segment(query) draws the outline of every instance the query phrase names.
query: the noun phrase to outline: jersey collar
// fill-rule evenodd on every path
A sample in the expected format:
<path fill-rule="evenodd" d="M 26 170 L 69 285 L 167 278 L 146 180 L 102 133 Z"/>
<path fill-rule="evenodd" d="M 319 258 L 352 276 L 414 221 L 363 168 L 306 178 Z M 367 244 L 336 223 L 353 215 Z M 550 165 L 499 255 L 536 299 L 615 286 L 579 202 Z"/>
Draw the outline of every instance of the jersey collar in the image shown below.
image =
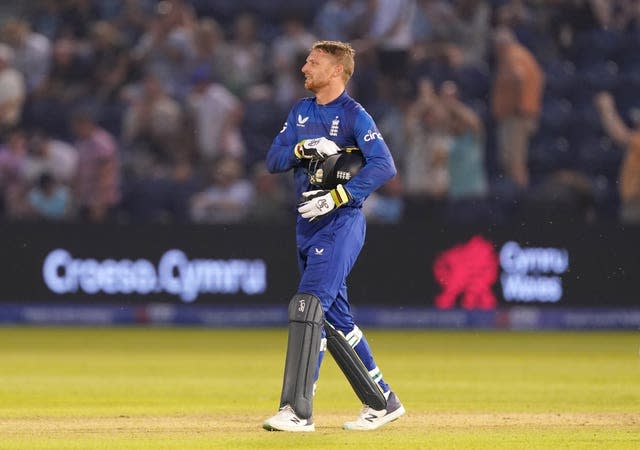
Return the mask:
<path fill-rule="evenodd" d="M 337 98 L 328 103 L 324 104 L 321 105 L 317 103 L 317 99 L 316 98 L 316 103 L 319 107 L 320 106 L 326 107 L 331 106 L 338 104 L 342 102 L 346 99 L 348 95 L 345 89 Z"/>

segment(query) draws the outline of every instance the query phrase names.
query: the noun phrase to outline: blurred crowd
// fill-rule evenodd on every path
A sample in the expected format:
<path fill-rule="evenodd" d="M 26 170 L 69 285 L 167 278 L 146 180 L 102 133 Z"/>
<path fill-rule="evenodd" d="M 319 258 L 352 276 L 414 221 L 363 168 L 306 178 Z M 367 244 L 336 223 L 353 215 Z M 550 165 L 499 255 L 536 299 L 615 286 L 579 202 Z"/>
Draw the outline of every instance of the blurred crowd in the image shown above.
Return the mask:
<path fill-rule="evenodd" d="M 4 222 L 37 220 L 136 223 L 205 223 L 290 222 L 296 208 L 289 176 L 268 174 L 262 160 L 294 101 L 305 95 L 300 69 L 312 43 L 319 38 L 350 41 L 356 49 L 356 72 L 347 89 L 374 117 L 395 158 L 399 174 L 364 203 L 371 222 L 392 223 L 415 220 L 441 220 L 451 223 L 506 223 L 517 220 L 617 221 L 640 224 L 640 1 L 625 0 L 299 0 L 295 6 L 281 0 L 37 0 L 0 6 L 0 217 Z"/>

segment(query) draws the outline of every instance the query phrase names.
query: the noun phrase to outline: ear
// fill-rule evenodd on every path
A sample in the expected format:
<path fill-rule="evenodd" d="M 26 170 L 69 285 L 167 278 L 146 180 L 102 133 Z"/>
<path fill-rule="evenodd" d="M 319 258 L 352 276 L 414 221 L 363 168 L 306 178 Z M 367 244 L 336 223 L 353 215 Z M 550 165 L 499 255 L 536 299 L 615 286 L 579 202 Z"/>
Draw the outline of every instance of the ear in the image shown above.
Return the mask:
<path fill-rule="evenodd" d="M 335 66 L 334 72 L 334 76 L 338 77 L 342 77 L 342 76 L 344 72 L 344 66 L 340 64 L 339 64 Z"/>

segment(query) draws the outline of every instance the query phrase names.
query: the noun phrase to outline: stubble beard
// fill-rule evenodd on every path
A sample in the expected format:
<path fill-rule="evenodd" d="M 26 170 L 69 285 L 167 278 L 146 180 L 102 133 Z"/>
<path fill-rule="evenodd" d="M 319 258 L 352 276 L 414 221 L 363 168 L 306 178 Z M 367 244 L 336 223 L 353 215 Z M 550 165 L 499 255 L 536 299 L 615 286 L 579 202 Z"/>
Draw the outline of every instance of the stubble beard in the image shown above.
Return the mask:
<path fill-rule="evenodd" d="M 305 78 L 304 83 L 304 88 L 313 93 L 315 93 L 317 92 L 317 88 L 313 81 L 313 79 L 307 78 Z"/>
<path fill-rule="evenodd" d="M 329 83 L 325 81 L 324 83 L 318 81 L 313 79 L 305 79 L 304 86 L 306 89 L 315 94 L 316 94 L 320 91 L 325 87 L 329 85 Z"/>

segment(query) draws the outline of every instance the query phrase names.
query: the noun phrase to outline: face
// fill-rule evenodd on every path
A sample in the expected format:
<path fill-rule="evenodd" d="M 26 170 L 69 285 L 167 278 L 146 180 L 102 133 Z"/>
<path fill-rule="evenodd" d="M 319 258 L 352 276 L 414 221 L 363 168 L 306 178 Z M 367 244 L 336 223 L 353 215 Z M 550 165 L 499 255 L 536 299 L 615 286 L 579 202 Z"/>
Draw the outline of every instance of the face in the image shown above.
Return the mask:
<path fill-rule="evenodd" d="M 338 64 L 336 64 L 334 57 L 327 53 L 316 49 L 311 51 L 304 64 L 301 70 L 305 76 L 305 80 L 304 84 L 305 88 L 312 92 L 316 93 L 330 84 L 332 78 L 338 76 Z"/>

